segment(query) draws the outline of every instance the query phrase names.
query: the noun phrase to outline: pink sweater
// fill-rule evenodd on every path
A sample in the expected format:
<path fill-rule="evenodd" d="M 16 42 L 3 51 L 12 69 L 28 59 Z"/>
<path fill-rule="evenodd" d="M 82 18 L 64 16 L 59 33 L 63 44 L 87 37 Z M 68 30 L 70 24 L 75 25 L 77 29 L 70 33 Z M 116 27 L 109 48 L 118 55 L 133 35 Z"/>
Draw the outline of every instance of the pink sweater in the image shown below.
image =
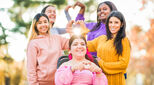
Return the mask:
<path fill-rule="evenodd" d="M 56 72 L 55 77 L 55 84 L 58 85 L 108 85 L 107 83 L 107 79 L 105 75 L 104 74 L 100 77 L 98 77 L 97 78 L 96 73 L 93 73 L 88 70 L 84 70 L 80 71 L 78 70 L 73 73 L 72 74 L 71 67 L 69 66 L 62 66 L 64 67 L 60 67 Z"/>
<path fill-rule="evenodd" d="M 57 65 L 57 61 L 58 59 L 62 54 L 62 50 L 64 49 L 68 49 L 68 42 L 69 40 L 58 35 L 54 35 L 48 36 L 50 35 L 46 36 L 40 35 L 35 39 L 31 40 L 28 45 L 27 52 L 27 69 L 28 79 L 29 85 L 40 85 L 39 82 L 49 82 L 54 81 L 54 76 L 56 69 Z"/>

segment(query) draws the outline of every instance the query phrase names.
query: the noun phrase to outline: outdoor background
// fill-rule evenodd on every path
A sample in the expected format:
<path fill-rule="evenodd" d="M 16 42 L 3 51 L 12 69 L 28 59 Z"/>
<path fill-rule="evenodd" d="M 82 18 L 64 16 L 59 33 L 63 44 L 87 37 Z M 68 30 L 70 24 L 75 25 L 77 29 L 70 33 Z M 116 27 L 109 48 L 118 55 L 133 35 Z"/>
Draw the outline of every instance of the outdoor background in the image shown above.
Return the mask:
<path fill-rule="evenodd" d="M 54 4 L 57 8 L 57 17 L 56 22 L 54 26 L 55 27 L 65 28 L 67 23 L 67 20 L 64 14 L 64 9 L 68 4 L 70 5 L 74 4 L 76 0 L 1 0 L 0 5 L 0 85 L 27 85 L 26 70 L 26 56 L 27 38 L 28 32 L 33 18 L 37 13 L 41 12 L 42 8 L 46 6 L 48 4 Z M 131 49 L 132 47 L 130 62 L 127 71 L 128 78 L 126 79 L 127 85 L 154 85 L 154 0 L 109 0 L 111 1 L 115 4 L 119 11 L 121 11 L 124 15 L 126 19 L 127 27 L 126 26 L 127 36 L 128 36 L 131 43 Z M 85 18 L 87 22 L 90 21 L 96 21 L 96 10 L 99 3 L 104 1 L 106 0 L 77 0 L 82 2 L 86 5 L 86 9 Z M 71 15 L 72 19 L 76 19 L 75 18 L 80 8 L 76 7 L 75 9 L 70 8 L 69 12 Z"/>

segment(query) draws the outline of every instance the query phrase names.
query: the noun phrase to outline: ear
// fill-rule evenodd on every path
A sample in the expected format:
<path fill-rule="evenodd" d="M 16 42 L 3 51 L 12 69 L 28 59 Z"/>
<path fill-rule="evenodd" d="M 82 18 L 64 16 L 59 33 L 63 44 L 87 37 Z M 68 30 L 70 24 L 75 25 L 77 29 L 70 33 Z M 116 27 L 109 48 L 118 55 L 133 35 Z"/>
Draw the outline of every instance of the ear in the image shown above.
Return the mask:
<path fill-rule="evenodd" d="M 73 51 L 69 50 L 69 55 L 71 53 L 72 55 L 72 52 Z"/>

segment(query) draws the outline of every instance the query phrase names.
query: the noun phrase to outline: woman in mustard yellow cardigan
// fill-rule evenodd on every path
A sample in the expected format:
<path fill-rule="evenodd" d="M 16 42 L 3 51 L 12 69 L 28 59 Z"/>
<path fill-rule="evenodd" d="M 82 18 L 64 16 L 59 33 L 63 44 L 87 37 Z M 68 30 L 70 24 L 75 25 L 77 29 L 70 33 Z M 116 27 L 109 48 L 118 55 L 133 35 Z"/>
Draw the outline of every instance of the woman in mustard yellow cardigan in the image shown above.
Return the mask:
<path fill-rule="evenodd" d="M 124 74 L 125 73 L 129 62 L 130 56 L 130 43 L 127 37 L 126 36 L 125 30 L 126 26 L 125 18 L 124 17 L 121 13 L 117 11 L 112 11 L 114 12 L 111 12 L 107 19 L 106 24 L 107 35 L 103 35 L 98 37 L 91 41 L 87 41 L 88 49 L 90 52 L 96 52 L 97 50 L 97 55 L 99 64 L 103 71 L 106 75 L 108 80 L 108 85 L 125 85 L 125 81 Z"/>

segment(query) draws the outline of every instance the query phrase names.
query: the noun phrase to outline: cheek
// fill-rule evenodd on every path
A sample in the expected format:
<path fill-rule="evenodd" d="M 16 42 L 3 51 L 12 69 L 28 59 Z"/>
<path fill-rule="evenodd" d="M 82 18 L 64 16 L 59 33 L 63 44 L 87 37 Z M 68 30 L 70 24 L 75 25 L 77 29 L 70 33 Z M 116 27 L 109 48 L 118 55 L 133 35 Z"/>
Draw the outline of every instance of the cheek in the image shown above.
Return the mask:
<path fill-rule="evenodd" d="M 121 24 L 117 24 L 117 26 L 116 24 L 117 28 L 119 28 L 120 30 Z"/>
<path fill-rule="evenodd" d="M 110 12 L 109 10 L 106 12 L 107 16 L 111 13 Z"/>
<path fill-rule="evenodd" d="M 40 25 L 35 26 L 37 27 L 37 31 L 38 29 L 39 31 Z"/>
<path fill-rule="evenodd" d="M 50 13 L 45 13 L 49 18 Z"/>

